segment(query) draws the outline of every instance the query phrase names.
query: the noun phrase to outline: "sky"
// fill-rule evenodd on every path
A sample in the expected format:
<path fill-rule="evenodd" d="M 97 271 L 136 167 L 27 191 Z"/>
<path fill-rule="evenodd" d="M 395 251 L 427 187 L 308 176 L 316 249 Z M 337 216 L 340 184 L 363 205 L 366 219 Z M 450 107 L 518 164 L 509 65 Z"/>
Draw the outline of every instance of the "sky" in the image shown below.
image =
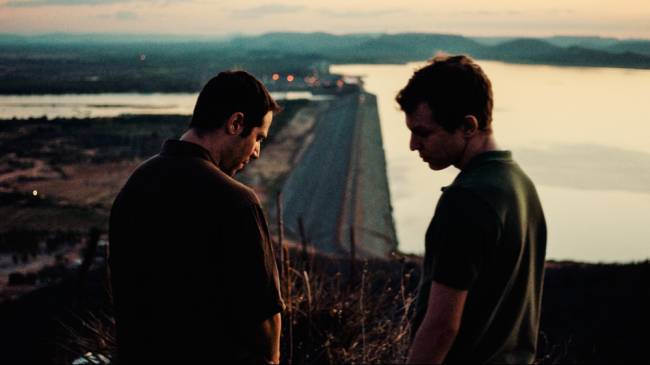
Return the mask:
<path fill-rule="evenodd" d="M 234 1 L 206 0 L 0 0 L 0 33 L 34 34 L 58 32 L 69 33 L 127 33 L 220 36 L 236 34 L 258 34 L 277 31 L 324 32 L 337 34 L 360 33 L 393 33 L 408 32 L 449 33 L 473 36 L 532 36 L 574 35 L 650 39 L 650 0 L 424 0 L 412 1 L 380 0 L 331 0 L 320 2 L 309 0 Z"/>

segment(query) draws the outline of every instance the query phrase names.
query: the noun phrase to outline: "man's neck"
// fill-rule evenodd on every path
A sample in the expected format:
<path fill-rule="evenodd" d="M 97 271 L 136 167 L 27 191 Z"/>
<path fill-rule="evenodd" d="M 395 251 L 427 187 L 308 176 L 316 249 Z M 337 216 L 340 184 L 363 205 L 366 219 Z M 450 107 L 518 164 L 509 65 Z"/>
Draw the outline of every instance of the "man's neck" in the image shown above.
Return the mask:
<path fill-rule="evenodd" d="M 209 153 L 215 164 L 219 165 L 220 161 L 221 152 L 219 148 L 220 144 L 214 142 L 214 138 L 208 138 L 207 135 L 201 136 L 193 129 L 190 129 L 183 134 L 180 138 L 181 141 L 193 143 L 205 148 Z"/>
<path fill-rule="evenodd" d="M 466 148 L 464 153 L 459 163 L 454 166 L 461 170 L 473 159 L 473 158 L 481 154 L 486 152 L 498 150 L 498 147 L 495 139 L 492 133 L 487 134 L 479 134 L 468 140 Z"/>

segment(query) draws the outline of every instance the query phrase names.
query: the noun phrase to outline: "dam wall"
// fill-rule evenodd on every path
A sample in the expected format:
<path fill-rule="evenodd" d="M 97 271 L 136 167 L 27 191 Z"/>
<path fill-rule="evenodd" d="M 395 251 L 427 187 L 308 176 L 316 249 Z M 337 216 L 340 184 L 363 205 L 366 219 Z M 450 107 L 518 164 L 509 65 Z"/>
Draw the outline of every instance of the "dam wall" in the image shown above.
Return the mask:
<path fill-rule="evenodd" d="M 313 139 L 301 154 L 300 159 L 285 181 L 282 190 L 283 217 L 286 236 L 296 240 L 301 240 L 299 221 L 303 222 L 304 238 L 319 251 L 332 254 L 349 255 L 354 240 L 356 257 L 385 257 L 397 249 L 397 238 L 392 213 L 383 145 L 375 96 L 360 90 L 328 101 L 328 105 L 318 117 L 314 127 Z"/>

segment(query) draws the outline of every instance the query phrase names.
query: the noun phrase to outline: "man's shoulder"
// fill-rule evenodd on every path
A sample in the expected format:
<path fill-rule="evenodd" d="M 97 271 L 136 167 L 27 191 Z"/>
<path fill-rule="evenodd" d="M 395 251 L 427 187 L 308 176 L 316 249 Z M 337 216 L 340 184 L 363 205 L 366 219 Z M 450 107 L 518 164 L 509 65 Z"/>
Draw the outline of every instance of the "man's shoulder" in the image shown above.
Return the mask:
<path fill-rule="evenodd" d="M 515 161 L 511 160 L 507 162 L 495 162 L 487 163 L 466 173 L 461 173 L 452 185 L 448 187 L 446 192 L 453 194 L 463 194 L 467 197 L 485 203 L 499 218 L 503 223 L 507 215 L 514 211 L 519 211 L 525 207 L 531 211 L 541 211 L 541 203 L 534 183 Z"/>
<path fill-rule="evenodd" d="M 204 194 L 206 199 L 212 197 L 222 202 L 231 202 L 240 205 L 248 206 L 261 204 L 255 192 L 249 187 L 223 172 L 211 162 L 203 159 L 194 159 L 186 166 L 188 175 L 192 185 L 196 187 L 195 193 Z"/>
<path fill-rule="evenodd" d="M 445 188 L 443 196 L 448 205 L 462 206 L 474 211 L 480 211 L 484 214 L 495 215 L 502 221 L 505 213 L 515 200 L 517 195 L 516 191 L 523 174 L 515 163 L 491 162 L 469 171 L 462 171 L 451 185 Z"/>
<path fill-rule="evenodd" d="M 185 196 L 190 199 L 195 199 L 196 203 L 204 202 L 209 203 L 216 201 L 223 203 L 232 203 L 247 205 L 260 205 L 259 200 L 253 190 L 224 173 L 213 162 L 200 158 L 175 158 L 158 154 L 141 163 L 130 176 L 122 190 L 128 190 L 147 195 L 158 194 L 166 196 L 173 195 Z"/>
<path fill-rule="evenodd" d="M 241 204 L 248 206 L 260 205 L 260 202 L 254 190 L 240 182 L 224 174 L 220 175 L 222 176 L 217 177 L 217 181 L 215 183 L 220 185 L 223 189 L 223 192 L 229 197 L 235 200 Z"/>
<path fill-rule="evenodd" d="M 479 195 L 495 196 L 503 198 L 509 198 L 515 191 L 523 189 L 527 190 L 534 189 L 534 183 L 514 160 L 508 160 L 506 161 L 491 161 L 469 171 L 462 171 L 454 181 L 451 186 L 459 187 Z"/>
<path fill-rule="evenodd" d="M 485 220 L 488 216 L 493 217 L 488 220 L 496 219 L 495 221 L 500 221 L 500 215 L 488 193 L 481 187 L 474 185 L 453 184 L 443 189 L 443 193 L 439 201 L 437 212 L 440 214 L 451 214 L 457 216 L 462 216 L 466 219 L 473 220 Z"/>

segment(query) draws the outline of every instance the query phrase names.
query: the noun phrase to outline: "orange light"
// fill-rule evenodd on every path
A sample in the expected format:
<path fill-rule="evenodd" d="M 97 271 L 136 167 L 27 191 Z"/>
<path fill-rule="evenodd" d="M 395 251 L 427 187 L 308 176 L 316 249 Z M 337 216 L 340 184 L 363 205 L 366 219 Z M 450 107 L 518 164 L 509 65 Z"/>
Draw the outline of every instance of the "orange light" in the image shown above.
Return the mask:
<path fill-rule="evenodd" d="M 289 82 L 293 82 L 294 80 L 294 76 L 292 75 L 288 75 L 287 77 L 287 81 Z"/>
<path fill-rule="evenodd" d="M 278 73 L 274 73 L 272 76 L 272 80 L 276 81 L 280 79 L 280 75 Z"/>
<path fill-rule="evenodd" d="M 337 79 L 336 85 L 337 83 L 337 87 L 341 88 L 345 85 L 344 81 L 339 79 L 338 81 Z"/>

